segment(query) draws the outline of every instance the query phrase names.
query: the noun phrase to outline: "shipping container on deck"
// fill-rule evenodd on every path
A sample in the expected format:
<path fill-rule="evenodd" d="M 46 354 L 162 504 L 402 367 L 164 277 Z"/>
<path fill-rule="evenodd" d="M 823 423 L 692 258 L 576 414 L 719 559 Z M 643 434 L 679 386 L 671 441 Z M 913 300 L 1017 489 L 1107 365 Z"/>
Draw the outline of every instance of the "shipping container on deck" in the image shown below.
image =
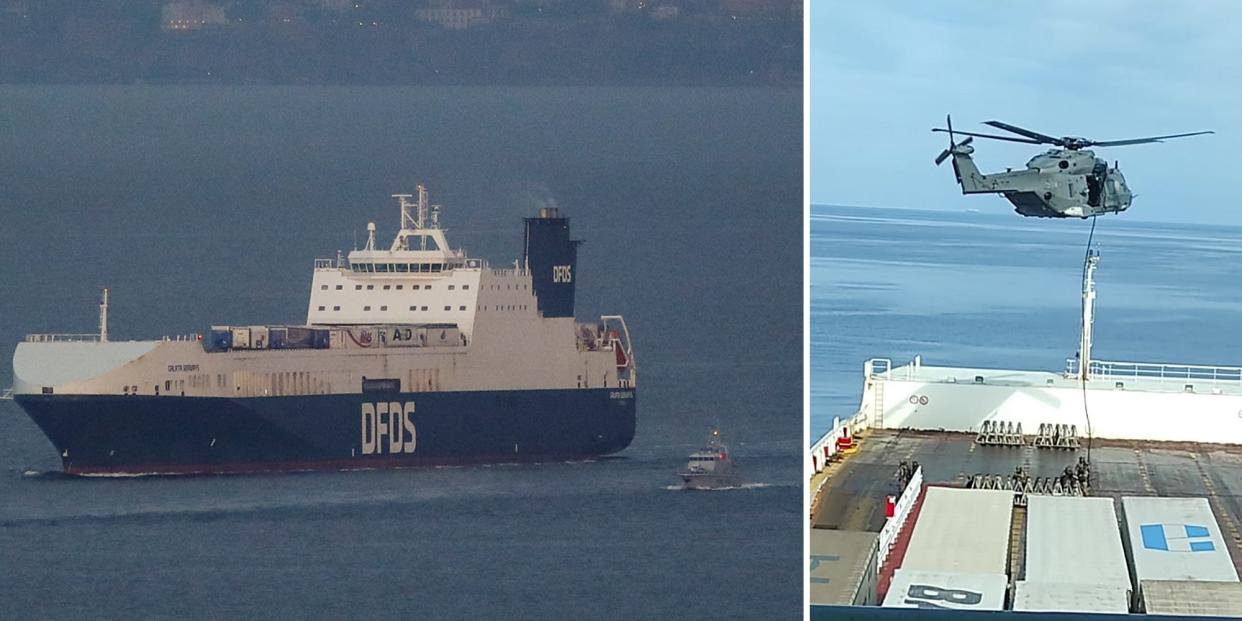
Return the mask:
<path fill-rule="evenodd" d="M 1238 576 L 1207 498 L 1123 497 L 1122 504 L 1125 522 L 1124 541 L 1127 556 L 1130 562 L 1134 584 L 1148 580 L 1196 580 L 1238 582 Z"/>
<path fill-rule="evenodd" d="M 884 607 L 994 611 L 1004 610 L 1008 581 L 1005 574 L 967 574 L 903 569 L 896 570 L 883 603 Z"/>
<path fill-rule="evenodd" d="M 1131 590 L 1128 586 L 1122 587 L 1107 584 L 1039 582 L 1029 581 L 1019 581 L 1015 585 L 1012 609 L 1016 611 L 1039 612 L 1059 612 L 1108 613 L 1127 614 L 1130 608 Z"/>
<path fill-rule="evenodd" d="M 317 328 L 313 328 L 311 331 L 312 348 L 317 349 L 329 349 L 331 346 L 331 331 L 327 329 Z"/>
<path fill-rule="evenodd" d="M 861 531 L 812 529 L 810 537 L 810 604 L 815 605 L 843 605 L 872 606 L 877 603 L 877 579 L 878 533 Z"/>
<path fill-rule="evenodd" d="M 1012 510 L 1014 495 L 1012 491 L 929 487 L 900 567 L 904 569 L 967 574 L 1005 574 L 1007 570 Z"/>
<path fill-rule="evenodd" d="M 208 337 L 204 339 L 203 344 L 204 350 L 208 352 L 215 352 L 226 351 L 232 348 L 232 329 L 228 326 L 216 326 L 212 325 Z"/>
<path fill-rule="evenodd" d="M 313 347 L 313 343 L 314 331 L 308 327 L 296 326 L 286 326 L 285 348 L 294 349 L 304 349 Z"/>
<path fill-rule="evenodd" d="M 287 349 L 287 340 L 288 328 L 284 327 L 268 327 L 268 345 L 270 349 Z"/>
<path fill-rule="evenodd" d="M 269 332 L 267 326 L 250 326 L 250 348 L 255 349 L 268 349 Z"/>
<path fill-rule="evenodd" d="M 1219 617 L 1242 617 L 1242 583 L 1236 582 L 1206 581 L 1166 581 L 1146 580 L 1141 582 L 1142 605 L 1148 615 L 1210 616 Z"/>
<path fill-rule="evenodd" d="M 1028 495 L 1026 531 L 1025 580 L 1034 583 L 1070 583 L 1088 585 L 1102 585 L 1124 589 L 1128 594 L 1133 588 L 1120 533 L 1120 529 L 1113 499 L 1101 497 L 1084 497 Z"/>
<path fill-rule="evenodd" d="M 251 331 L 249 327 L 231 327 L 231 347 L 237 349 L 251 349 Z"/>

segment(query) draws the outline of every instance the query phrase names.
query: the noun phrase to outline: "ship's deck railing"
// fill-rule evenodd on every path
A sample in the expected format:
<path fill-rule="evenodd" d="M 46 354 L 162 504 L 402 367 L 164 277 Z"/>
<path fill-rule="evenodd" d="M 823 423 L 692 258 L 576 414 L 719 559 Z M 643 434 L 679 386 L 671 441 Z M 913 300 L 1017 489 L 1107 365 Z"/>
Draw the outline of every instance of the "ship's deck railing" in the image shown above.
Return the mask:
<path fill-rule="evenodd" d="M 868 407 L 864 407 L 846 418 L 834 417 L 833 425 L 811 446 L 808 455 L 808 464 L 811 474 L 824 470 L 827 466 L 829 461 L 838 452 L 837 439 L 850 436 L 864 428 L 868 420 Z"/>
<path fill-rule="evenodd" d="M 0 400 L 12 400 L 13 398 L 14 388 L 9 388 L 3 390 L 0 394 Z"/>
<path fill-rule="evenodd" d="M 892 362 L 891 359 L 883 358 L 868 359 L 865 364 L 865 377 L 882 377 L 886 379 L 891 379 Z"/>
<path fill-rule="evenodd" d="M 1193 380 L 1220 383 L 1242 383 L 1242 367 L 1147 363 L 1092 360 L 1089 364 L 1089 374 L 1094 379 L 1133 379 L 1178 381 Z M 1077 375 L 1079 360 L 1067 358 L 1066 375 Z"/>
<path fill-rule="evenodd" d="M 337 269 L 340 267 L 337 263 L 337 259 L 327 258 L 316 258 L 314 261 L 314 269 L 319 270 Z"/>
<path fill-rule="evenodd" d="M 43 334 L 28 334 L 25 340 L 29 343 L 71 342 L 96 342 L 100 341 L 100 334 L 63 334 L 45 333 Z"/>
<path fill-rule="evenodd" d="M 193 333 L 192 334 L 170 335 L 166 335 L 162 337 L 162 340 L 166 342 L 177 342 L 198 341 L 202 341 L 202 334 Z"/>

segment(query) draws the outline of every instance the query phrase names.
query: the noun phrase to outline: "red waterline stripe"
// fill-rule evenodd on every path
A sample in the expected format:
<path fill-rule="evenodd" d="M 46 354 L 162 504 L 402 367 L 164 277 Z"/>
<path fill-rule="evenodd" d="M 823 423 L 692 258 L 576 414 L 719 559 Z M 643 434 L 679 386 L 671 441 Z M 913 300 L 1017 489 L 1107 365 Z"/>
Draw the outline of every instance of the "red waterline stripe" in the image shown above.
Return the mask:
<path fill-rule="evenodd" d="M 908 517 L 895 541 L 894 546 L 889 555 L 887 564 L 881 569 L 877 584 L 877 601 L 882 604 L 889 588 L 896 569 L 900 567 L 909 544 L 915 525 L 920 514 L 928 485 L 924 483 L 921 488 Z"/>

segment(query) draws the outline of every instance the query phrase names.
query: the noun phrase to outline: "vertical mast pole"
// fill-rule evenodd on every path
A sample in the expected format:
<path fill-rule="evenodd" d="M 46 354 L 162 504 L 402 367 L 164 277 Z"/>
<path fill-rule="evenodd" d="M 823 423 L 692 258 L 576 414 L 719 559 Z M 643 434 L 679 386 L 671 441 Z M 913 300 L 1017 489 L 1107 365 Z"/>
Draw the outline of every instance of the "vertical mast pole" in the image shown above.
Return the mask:
<path fill-rule="evenodd" d="M 1082 296 L 1082 319 L 1080 345 L 1080 356 L 1078 374 L 1078 379 L 1084 382 L 1090 379 L 1089 375 L 1091 359 L 1092 335 L 1095 295 L 1094 273 L 1099 259 L 1099 251 L 1089 250 L 1085 260 Z"/>
<path fill-rule="evenodd" d="M 108 298 L 109 292 L 108 288 L 103 288 L 102 293 L 102 300 L 99 306 L 100 310 L 99 327 L 100 342 L 108 342 Z"/>

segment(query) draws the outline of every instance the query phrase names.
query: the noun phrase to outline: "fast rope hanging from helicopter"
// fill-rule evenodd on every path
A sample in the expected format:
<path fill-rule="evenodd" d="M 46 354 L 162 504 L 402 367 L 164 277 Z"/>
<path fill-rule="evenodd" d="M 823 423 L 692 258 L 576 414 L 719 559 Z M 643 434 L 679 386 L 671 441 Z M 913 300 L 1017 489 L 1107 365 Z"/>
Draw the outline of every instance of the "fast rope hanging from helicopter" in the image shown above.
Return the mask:
<path fill-rule="evenodd" d="M 1088 405 L 1086 380 L 1087 374 L 1080 369 L 1079 378 L 1082 394 L 1082 404 L 1086 423 L 1087 443 L 1086 457 L 1087 465 L 1087 482 L 1090 486 L 1091 469 L 1090 471 L 1092 442 L 1093 438 L 1091 422 Z M 1085 251 L 1082 272 L 1082 279 L 1085 288 L 1087 284 L 1088 268 L 1092 253 L 1094 233 L 1098 216 L 1093 216 Z M 1082 305 L 1080 309 L 1082 316 L 1086 316 L 1086 304 L 1093 303 L 1093 296 L 1089 302 L 1088 296 L 1084 294 L 1082 298 Z M 1085 352 L 1079 351 L 1079 365 L 1091 364 Z M 1092 313 L 1092 321 L 1095 314 Z M 1089 329 L 1085 325 L 1084 330 Z"/>

